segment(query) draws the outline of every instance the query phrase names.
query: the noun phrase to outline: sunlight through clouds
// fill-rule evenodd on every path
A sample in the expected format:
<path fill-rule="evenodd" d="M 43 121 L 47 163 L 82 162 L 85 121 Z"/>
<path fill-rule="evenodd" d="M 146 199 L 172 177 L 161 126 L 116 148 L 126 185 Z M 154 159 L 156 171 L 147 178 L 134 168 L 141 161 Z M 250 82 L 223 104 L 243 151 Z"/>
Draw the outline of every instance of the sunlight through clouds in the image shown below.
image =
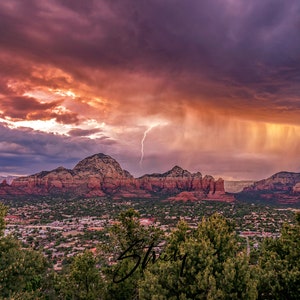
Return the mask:
<path fill-rule="evenodd" d="M 75 161 L 80 152 L 90 155 L 104 151 L 125 163 L 128 170 L 135 175 L 140 175 L 144 172 L 163 172 L 178 164 L 187 169 L 224 177 L 257 179 L 282 170 L 300 171 L 300 95 L 299 88 L 300 62 L 299 57 L 300 41 L 297 26 L 300 4 L 295 1 L 224 1 L 176 1 L 176 6 L 169 1 L 107 1 L 101 0 L 87 4 L 77 0 L 64 2 L 16 0 L 10 3 L 0 2 L 0 26 L 6 30 L 0 37 L 0 118 L 3 134 L 1 142 L 12 142 L 15 137 L 26 135 L 26 147 L 20 137 L 18 147 L 12 144 L 11 148 L 21 152 L 24 146 L 32 156 L 40 154 L 34 143 L 29 142 L 36 134 L 43 139 L 45 145 L 54 135 L 59 151 L 54 156 L 53 145 L 44 159 L 64 162 L 66 149 L 77 149 L 69 159 Z M 17 173 L 18 159 L 1 168 L 13 168 Z M 26 158 L 19 154 L 20 165 Z M 0 156 L 5 154 L 1 147 Z"/>

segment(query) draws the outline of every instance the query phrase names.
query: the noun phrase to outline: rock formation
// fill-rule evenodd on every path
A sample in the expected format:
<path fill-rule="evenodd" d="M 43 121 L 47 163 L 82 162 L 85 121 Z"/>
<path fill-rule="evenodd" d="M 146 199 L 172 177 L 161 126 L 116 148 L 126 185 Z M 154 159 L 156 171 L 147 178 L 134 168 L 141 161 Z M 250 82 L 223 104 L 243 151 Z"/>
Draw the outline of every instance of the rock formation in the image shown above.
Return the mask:
<path fill-rule="evenodd" d="M 244 188 L 244 191 L 265 191 L 267 190 L 272 191 L 276 191 L 287 192 L 292 191 L 293 187 L 299 182 L 300 182 L 300 173 L 286 172 L 279 172 L 266 179 L 261 180 L 253 183 L 253 184 L 248 187 Z"/>
<path fill-rule="evenodd" d="M 248 187 L 244 188 L 240 195 L 241 198 L 246 198 L 249 200 L 261 200 L 267 202 L 271 202 L 283 204 L 300 204 L 300 173 L 286 172 L 279 172 L 266 179 L 261 180 L 254 183 Z"/>
<path fill-rule="evenodd" d="M 236 193 L 241 192 L 244 188 L 249 186 L 253 184 L 254 183 L 253 179 L 252 181 L 248 180 L 244 180 L 240 181 L 225 181 L 224 183 L 225 191 L 231 193 Z"/>
<path fill-rule="evenodd" d="M 7 184 L 11 184 L 11 183 L 13 180 L 14 179 L 18 177 L 16 176 L 0 176 L 0 183 L 4 181 L 5 180 Z"/>
<path fill-rule="evenodd" d="M 141 177 L 137 179 L 137 184 L 139 188 L 152 192 L 173 193 L 177 193 L 183 191 L 202 190 L 202 176 L 200 172 L 193 174 L 181 168 L 182 167 L 175 166 L 169 171 L 165 173 L 161 174 L 148 174 Z"/>
<path fill-rule="evenodd" d="M 176 166 L 166 173 L 160 174 L 148 174 L 136 179 L 127 171 L 122 169 L 119 163 L 110 156 L 101 153 L 93 155 L 82 160 L 72 169 L 67 169 L 63 167 L 59 167 L 51 171 L 44 171 L 30 176 L 15 178 L 10 186 L 4 181 L 0 186 L 0 195 L 20 195 L 18 194 L 33 195 L 62 194 L 66 193 L 85 196 L 100 196 L 111 195 L 115 197 L 139 197 L 166 196 L 173 197 L 184 192 L 179 198 L 190 200 L 203 199 L 223 200 L 227 201 L 232 198 L 225 194 L 224 187 L 224 181 L 219 178 L 216 182 L 212 176 L 206 176 L 202 178 L 201 172 L 193 173 Z"/>
<path fill-rule="evenodd" d="M 296 183 L 293 187 L 293 193 L 296 193 L 294 194 L 299 193 L 300 193 L 300 182 Z"/>

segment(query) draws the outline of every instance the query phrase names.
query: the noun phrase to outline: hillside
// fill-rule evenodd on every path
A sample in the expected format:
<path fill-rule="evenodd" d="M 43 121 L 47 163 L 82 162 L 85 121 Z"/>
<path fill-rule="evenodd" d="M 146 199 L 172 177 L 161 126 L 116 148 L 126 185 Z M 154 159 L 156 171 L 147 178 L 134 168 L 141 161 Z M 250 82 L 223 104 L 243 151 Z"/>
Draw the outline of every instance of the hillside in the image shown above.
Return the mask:
<path fill-rule="evenodd" d="M 251 185 L 244 188 L 242 192 L 239 193 L 238 198 L 242 200 L 267 203 L 265 204 L 271 203 L 289 205 L 300 205 L 300 173 L 289 172 L 283 171 L 285 172 L 280 172 L 273 175 L 268 178 L 255 182 Z"/>
<path fill-rule="evenodd" d="M 33 195 L 66 194 L 79 195 L 87 197 L 98 196 L 128 197 L 137 197 L 142 198 L 159 197 L 170 198 L 170 200 L 192 200 L 207 199 L 225 201 L 234 201 L 233 196 L 227 195 L 224 189 L 224 180 L 220 178 L 216 180 L 211 176 L 207 175 L 203 177 L 200 172 L 192 173 L 177 166 L 162 174 L 157 173 L 153 174 L 147 174 L 138 178 L 134 178 L 128 171 L 124 170 L 116 160 L 109 156 L 102 153 L 99 153 L 83 159 L 72 169 L 67 169 L 61 166 L 51 171 L 43 171 L 29 176 L 21 177 L 14 179 L 10 185 L 6 182 L 3 182 L 0 187 L 0 195 Z"/>

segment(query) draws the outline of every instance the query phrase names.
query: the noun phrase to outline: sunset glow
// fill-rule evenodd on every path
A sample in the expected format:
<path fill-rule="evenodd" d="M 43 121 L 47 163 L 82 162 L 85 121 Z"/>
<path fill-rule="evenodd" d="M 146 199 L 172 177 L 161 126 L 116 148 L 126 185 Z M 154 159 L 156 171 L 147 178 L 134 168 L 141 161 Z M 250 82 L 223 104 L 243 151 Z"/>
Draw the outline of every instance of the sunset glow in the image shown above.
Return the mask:
<path fill-rule="evenodd" d="M 300 172 L 300 157 L 299 20 L 300 3 L 293 1 L 150 1 L 98 1 L 94 2 L 70 1 L 28 1 L 15 0 L 0 2 L 0 28 L 7 28 L 0 36 L 0 174 L 28 174 L 60 166 L 73 167 L 76 162 L 86 156 L 101 152 L 111 155 L 135 176 L 153 172 L 163 172 L 177 165 L 189 170 L 234 179 L 260 179 L 283 170 Z"/>

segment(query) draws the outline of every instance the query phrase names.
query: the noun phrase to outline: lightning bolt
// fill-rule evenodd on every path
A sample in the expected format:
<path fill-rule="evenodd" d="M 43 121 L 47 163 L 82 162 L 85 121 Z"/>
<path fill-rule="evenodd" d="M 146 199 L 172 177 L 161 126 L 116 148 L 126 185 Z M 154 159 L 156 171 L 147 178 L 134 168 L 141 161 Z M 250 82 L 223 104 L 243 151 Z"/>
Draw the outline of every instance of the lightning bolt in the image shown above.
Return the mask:
<path fill-rule="evenodd" d="M 142 164 L 144 156 L 144 143 L 148 133 L 155 127 L 159 124 L 156 124 L 154 125 L 149 126 L 147 130 L 144 133 L 143 137 L 141 141 L 141 156 L 140 161 L 139 163 L 141 167 L 142 165 Z"/>

